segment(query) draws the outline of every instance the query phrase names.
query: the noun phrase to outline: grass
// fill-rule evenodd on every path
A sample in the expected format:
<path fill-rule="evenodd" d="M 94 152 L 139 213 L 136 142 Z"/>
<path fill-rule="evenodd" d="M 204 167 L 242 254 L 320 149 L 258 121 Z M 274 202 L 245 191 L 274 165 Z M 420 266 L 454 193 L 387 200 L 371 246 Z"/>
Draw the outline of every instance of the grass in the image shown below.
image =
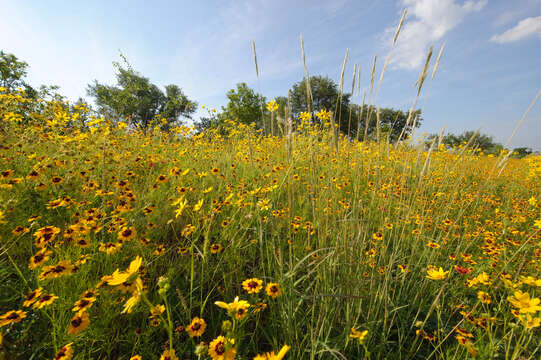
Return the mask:
<path fill-rule="evenodd" d="M 79 122 L 85 108 L 68 111 L 60 102 L 41 102 L 42 110 L 35 112 L 21 93 L 0 92 L 1 137 L 0 162 L 0 315 L 13 310 L 24 311 L 25 318 L 3 324 L 0 359 L 52 359 L 68 343 L 64 358 L 85 359 L 128 359 L 136 355 L 152 360 L 172 349 L 179 358 L 209 359 L 223 334 L 225 351 L 243 360 L 288 346 L 287 359 L 463 359 L 468 357 L 514 359 L 539 357 L 539 298 L 540 218 L 541 158 L 518 159 L 490 157 L 466 146 L 449 150 L 434 144 L 430 151 L 415 143 L 361 142 L 335 137 L 328 122 L 304 122 L 286 137 L 264 136 L 249 126 L 230 122 L 226 131 L 192 135 L 189 128 L 176 128 L 172 134 L 157 130 L 141 131 L 99 118 L 84 126 Z M 95 290 L 92 306 L 78 314 L 90 317 L 88 326 L 76 334 L 68 333 L 76 302 L 86 290 Z M 23 306 L 26 294 L 40 287 L 59 298 L 40 309 Z M 236 296 L 251 303 L 245 315 L 216 305 L 217 301 L 232 303 Z M 195 316 L 205 320 L 204 334 L 190 338 L 186 329 Z M 50 259 L 30 270 L 29 259 L 41 249 L 50 250 Z M 251 295 L 242 285 L 246 279 L 261 279 L 263 288 Z M 44 274 L 44 267 L 68 261 L 57 277 Z M 265 292 L 266 284 L 278 284 L 280 292 L 276 299 Z M 142 265 L 131 274 L 122 273 L 139 256 Z M 53 238 L 44 239 L 45 226 L 57 227 L 59 232 Z M 123 286 L 102 284 L 124 275 Z M 516 302 L 519 290 L 529 294 L 529 300 Z M 443 276 L 427 276 L 441 266 Z M 136 306 L 125 306 L 130 298 Z"/>

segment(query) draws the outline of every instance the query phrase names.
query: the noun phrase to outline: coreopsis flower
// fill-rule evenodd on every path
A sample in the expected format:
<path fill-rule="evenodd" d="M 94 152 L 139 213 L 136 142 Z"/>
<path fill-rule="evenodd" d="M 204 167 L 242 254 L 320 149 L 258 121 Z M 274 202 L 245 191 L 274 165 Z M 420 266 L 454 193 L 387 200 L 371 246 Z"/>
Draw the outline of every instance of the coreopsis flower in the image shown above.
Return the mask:
<path fill-rule="evenodd" d="M 308 121 L 312 119 L 312 114 L 308 112 L 301 112 L 298 117 L 302 122 Z"/>
<path fill-rule="evenodd" d="M 281 289 L 279 284 L 277 283 L 268 283 L 266 286 L 265 290 L 268 296 L 270 296 L 273 298 L 277 298 L 281 293 Z"/>
<path fill-rule="evenodd" d="M 247 279 L 243 281 L 242 285 L 244 289 L 245 290 L 250 294 L 257 294 L 262 288 L 263 281 L 257 278 L 250 278 L 252 279 Z"/>
<path fill-rule="evenodd" d="M 25 307 L 29 307 L 33 305 L 38 299 L 42 293 L 43 292 L 43 288 L 39 288 L 30 292 L 25 295 L 25 299 L 23 305 Z"/>
<path fill-rule="evenodd" d="M 541 301 L 539 298 L 531 298 L 529 292 L 523 292 L 519 290 L 514 292 L 514 295 L 507 298 L 510 303 L 519 310 L 520 313 L 535 313 L 540 310 L 541 310 L 541 306 L 539 305 Z"/>
<path fill-rule="evenodd" d="M 278 105 L 274 99 L 270 101 L 266 104 L 266 109 L 271 113 L 276 111 L 277 109 L 278 111 Z"/>
<path fill-rule="evenodd" d="M 540 326 L 541 324 L 541 318 L 539 317 L 532 317 L 529 313 L 527 314 L 519 317 L 520 320 L 523 324 L 526 329 L 532 329 Z"/>
<path fill-rule="evenodd" d="M 520 276 L 520 279 L 522 283 L 532 286 L 541 287 L 541 278 L 539 279 L 537 279 L 531 276 Z"/>
<path fill-rule="evenodd" d="M 244 300 L 239 300 L 239 297 L 237 296 L 232 303 L 227 303 L 219 301 L 214 302 L 216 305 L 226 310 L 230 316 L 237 319 L 241 319 L 245 317 L 247 313 L 247 309 L 251 306 L 248 302 Z"/>
<path fill-rule="evenodd" d="M 485 292 L 481 291 L 478 291 L 477 296 L 477 297 L 482 303 L 489 304 L 491 303 L 491 298 L 489 294 Z"/>
<path fill-rule="evenodd" d="M 65 275 L 69 275 L 73 273 L 74 267 L 70 260 L 59 261 L 56 265 L 47 266 L 43 267 L 41 274 L 39 276 L 40 280 L 56 278 Z"/>
<path fill-rule="evenodd" d="M 173 350 L 165 350 L 162 354 L 160 358 L 160 360 L 178 360 L 178 358 L 175 353 L 175 352 L 174 348 Z"/>
<path fill-rule="evenodd" d="M 359 342 L 363 342 L 365 339 L 368 333 L 368 330 L 360 331 L 359 331 L 354 328 L 352 328 L 350 333 L 349 338 L 353 339 L 357 339 Z"/>
<path fill-rule="evenodd" d="M 134 227 L 124 227 L 118 232 L 118 236 L 119 240 L 123 242 L 128 241 L 132 239 L 136 236 L 136 231 Z"/>
<path fill-rule="evenodd" d="M 0 327 L 14 323 L 18 323 L 19 322 L 27 316 L 27 313 L 23 311 L 19 310 L 12 310 L 0 315 Z"/>
<path fill-rule="evenodd" d="M 142 264 L 142 258 L 138 255 L 130 264 L 128 268 L 124 271 L 120 271 L 118 268 L 112 275 L 112 279 L 108 281 L 108 284 L 113 286 L 122 284 L 122 283 L 126 282 L 132 278 L 138 277 L 138 271 Z"/>
<path fill-rule="evenodd" d="M 538 219 L 534 221 L 534 226 L 535 226 L 540 229 L 541 229 L 541 219 Z"/>
<path fill-rule="evenodd" d="M 449 272 L 450 271 L 444 271 L 440 266 L 440 268 L 436 270 L 435 268 L 430 268 L 427 270 L 427 274 L 426 278 L 433 280 L 444 280 Z"/>
<path fill-rule="evenodd" d="M 72 347 L 72 343 L 69 343 L 64 346 L 60 349 L 58 351 L 53 359 L 54 360 L 71 360 L 73 356 L 74 352 L 74 351 Z"/>
<path fill-rule="evenodd" d="M 69 326 L 67 332 L 71 335 L 76 335 L 80 332 L 84 330 L 89 325 L 90 319 L 89 321 L 89 316 L 87 312 L 77 312 L 72 318 L 70 321 Z"/>
<path fill-rule="evenodd" d="M 330 115 L 332 115 L 327 110 L 323 109 L 316 113 L 316 116 L 322 121 L 326 121 L 330 119 Z"/>
<path fill-rule="evenodd" d="M 74 303 L 74 307 L 72 309 L 73 312 L 80 312 L 78 313 L 85 311 L 91 307 L 96 300 L 96 298 L 94 297 L 84 297 L 86 298 L 82 298 Z"/>
<path fill-rule="evenodd" d="M 38 309 L 40 309 L 53 303 L 58 297 L 52 294 L 42 294 L 38 299 L 33 305 L 33 308 Z"/>
<path fill-rule="evenodd" d="M 223 248 L 221 244 L 216 243 L 212 243 L 210 247 L 210 250 L 212 254 L 216 254 L 221 252 Z"/>
<path fill-rule="evenodd" d="M 236 352 L 235 348 L 232 346 L 234 345 L 232 340 L 228 339 L 223 336 L 219 336 L 211 342 L 210 342 L 208 350 L 208 354 L 211 356 L 212 360 L 232 360 L 235 358 Z"/>
<path fill-rule="evenodd" d="M 283 359 L 290 348 L 290 346 L 286 345 L 284 345 L 276 355 L 274 351 L 259 355 L 258 355 L 252 359 L 254 360 L 281 360 Z"/>
<path fill-rule="evenodd" d="M 45 249 L 47 248 L 43 248 L 40 250 L 34 255 L 30 258 L 30 261 L 28 267 L 32 270 L 40 266 L 41 265 L 49 259 L 51 254 L 52 254 L 52 251 Z"/>
<path fill-rule="evenodd" d="M 206 323 L 204 319 L 198 317 L 194 317 L 189 325 L 186 326 L 186 331 L 190 337 L 190 338 L 197 337 L 201 336 L 205 331 L 206 327 Z"/>

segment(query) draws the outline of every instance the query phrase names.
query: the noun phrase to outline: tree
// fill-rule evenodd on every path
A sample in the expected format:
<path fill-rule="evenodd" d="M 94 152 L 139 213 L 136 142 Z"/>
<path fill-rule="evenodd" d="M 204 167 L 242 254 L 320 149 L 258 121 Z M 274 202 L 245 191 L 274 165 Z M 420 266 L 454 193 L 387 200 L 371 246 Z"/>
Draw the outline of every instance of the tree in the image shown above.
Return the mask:
<path fill-rule="evenodd" d="M 254 122 L 259 129 L 263 128 L 262 109 L 264 109 L 266 99 L 261 95 L 255 93 L 253 89 L 249 88 L 246 83 L 238 83 L 235 89 L 229 90 L 226 95 L 229 101 L 225 107 L 222 107 L 222 113 L 218 116 L 220 120 L 235 120 L 241 123 L 248 124 Z"/>
<path fill-rule="evenodd" d="M 471 131 L 466 131 L 458 135 L 456 135 L 451 133 L 446 135 L 442 138 L 442 144 L 449 148 L 456 148 L 465 145 L 469 143 L 469 148 L 477 148 L 485 153 L 490 154 L 494 154 L 498 153 L 503 149 L 503 145 L 494 141 L 492 136 Z M 430 134 L 427 138 L 430 144 L 434 139 L 440 136 L 436 134 Z"/>
<path fill-rule="evenodd" d="M 339 93 L 337 84 L 327 76 L 314 76 L 310 78 L 310 87 L 312 96 L 310 100 L 310 109 L 313 116 L 318 111 L 324 109 L 335 113 L 335 117 L 337 124 L 339 117 L 343 119 L 348 116 L 348 112 L 350 100 L 350 94 L 342 94 L 341 106 L 337 112 L 336 107 Z M 291 113 L 294 118 L 297 118 L 301 112 L 308 112 L 307 94 L 306 77 L 304 79 L 294 84 L 291 89 Z"/>
<path fill-rule="evenodd" d="M 513 157 L 520 158 L 522 158 L 529 155 L 533 153 L 533 151 L 531 148 L 525 147 L 521 147 L 513 149 Z"/>
<path fill-rule="evenodd" d="M 125 68 L 115 61 L 114 65 L 117 70 L 117 86 L 112 86 L 101 84 L 96 81 L 87 87 L 88 94 L 94 98 L 99 112 L 106 116 L 127 119 L 132 125 L 147 129 L 153 120 L 161 116 L 160 124 L 163 130 L 167 130 L 181 122 L 180 117 L 190 118 L 197 108 L 197 103 L 189 99 L 177 85 L 165 85 L 165 93 L 148 79 L 132 69 L 129 65 Z"/>
<path fill-rule="evenodd" d="M 13 90 L 19 87 L 23 87 L 27 84 L 24 81 L 25 76 L 26 77 L 28 64 L 23 61 L 19 61 L 17 57 L 12 54 L 8 54 L 0 50 L 0 87 L 8 88 L 9 90 Z"/>

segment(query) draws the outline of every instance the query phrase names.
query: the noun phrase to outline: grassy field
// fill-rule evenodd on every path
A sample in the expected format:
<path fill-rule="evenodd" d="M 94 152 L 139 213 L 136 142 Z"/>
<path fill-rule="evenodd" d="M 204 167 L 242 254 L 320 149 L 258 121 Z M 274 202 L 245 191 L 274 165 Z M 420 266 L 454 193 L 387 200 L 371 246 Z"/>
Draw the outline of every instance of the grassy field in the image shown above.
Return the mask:
<path fill-rule="evenodd" d="M 467 359 L 538 359 L 540 355 L 541 157 L 518 159 L 484 155 L 466 146 L 448 150 L 435 143 L 431 151 L 416 143 L 358 142 L 335 137 L 324 115 L 320 121 L 308 120 L 284 137 L 263 136 L 249 126 L 230 123 L 225 130 L 194 135 L 189 128 L 177 128 L 169 134 L 154 128 L 143 132 L 111 120 L 95 119 L 83 126 L 80 121 L 84 107 L 68 111 L 63 104 L 51 101 L 31 102 L 21 94 L 0 91 L 0 359 L 362 359 Z"/>

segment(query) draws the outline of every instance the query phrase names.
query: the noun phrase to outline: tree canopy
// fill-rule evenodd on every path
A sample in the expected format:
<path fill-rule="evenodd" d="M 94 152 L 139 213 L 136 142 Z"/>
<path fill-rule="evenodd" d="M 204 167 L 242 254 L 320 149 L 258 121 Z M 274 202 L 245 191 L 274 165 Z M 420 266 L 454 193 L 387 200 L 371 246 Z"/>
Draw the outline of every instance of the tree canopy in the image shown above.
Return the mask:
<path fill-rule="evenodd" d="M 144 129 L 148 128 L 152 121 L 159 121 L 160 126 L 165 130 L 182 122 L 180 117 L 191 118 L 197 107 L 197 103 L 191 100 L 184 94 L 179 86 L 172 84 L 165 86 L 165 92 L 150 82 L 150 80 L 134 70 L 130 66 L 124 67 L 118 63 L 113 63 L 117 71 L 116 78 L 118 83 L 114 86 L 101 84 L 96 81 L 87 87 L 88 94 L 94 98 L 99 112 L 108 117 L 127 119 L 132 126 L 139 126 Z"/>

